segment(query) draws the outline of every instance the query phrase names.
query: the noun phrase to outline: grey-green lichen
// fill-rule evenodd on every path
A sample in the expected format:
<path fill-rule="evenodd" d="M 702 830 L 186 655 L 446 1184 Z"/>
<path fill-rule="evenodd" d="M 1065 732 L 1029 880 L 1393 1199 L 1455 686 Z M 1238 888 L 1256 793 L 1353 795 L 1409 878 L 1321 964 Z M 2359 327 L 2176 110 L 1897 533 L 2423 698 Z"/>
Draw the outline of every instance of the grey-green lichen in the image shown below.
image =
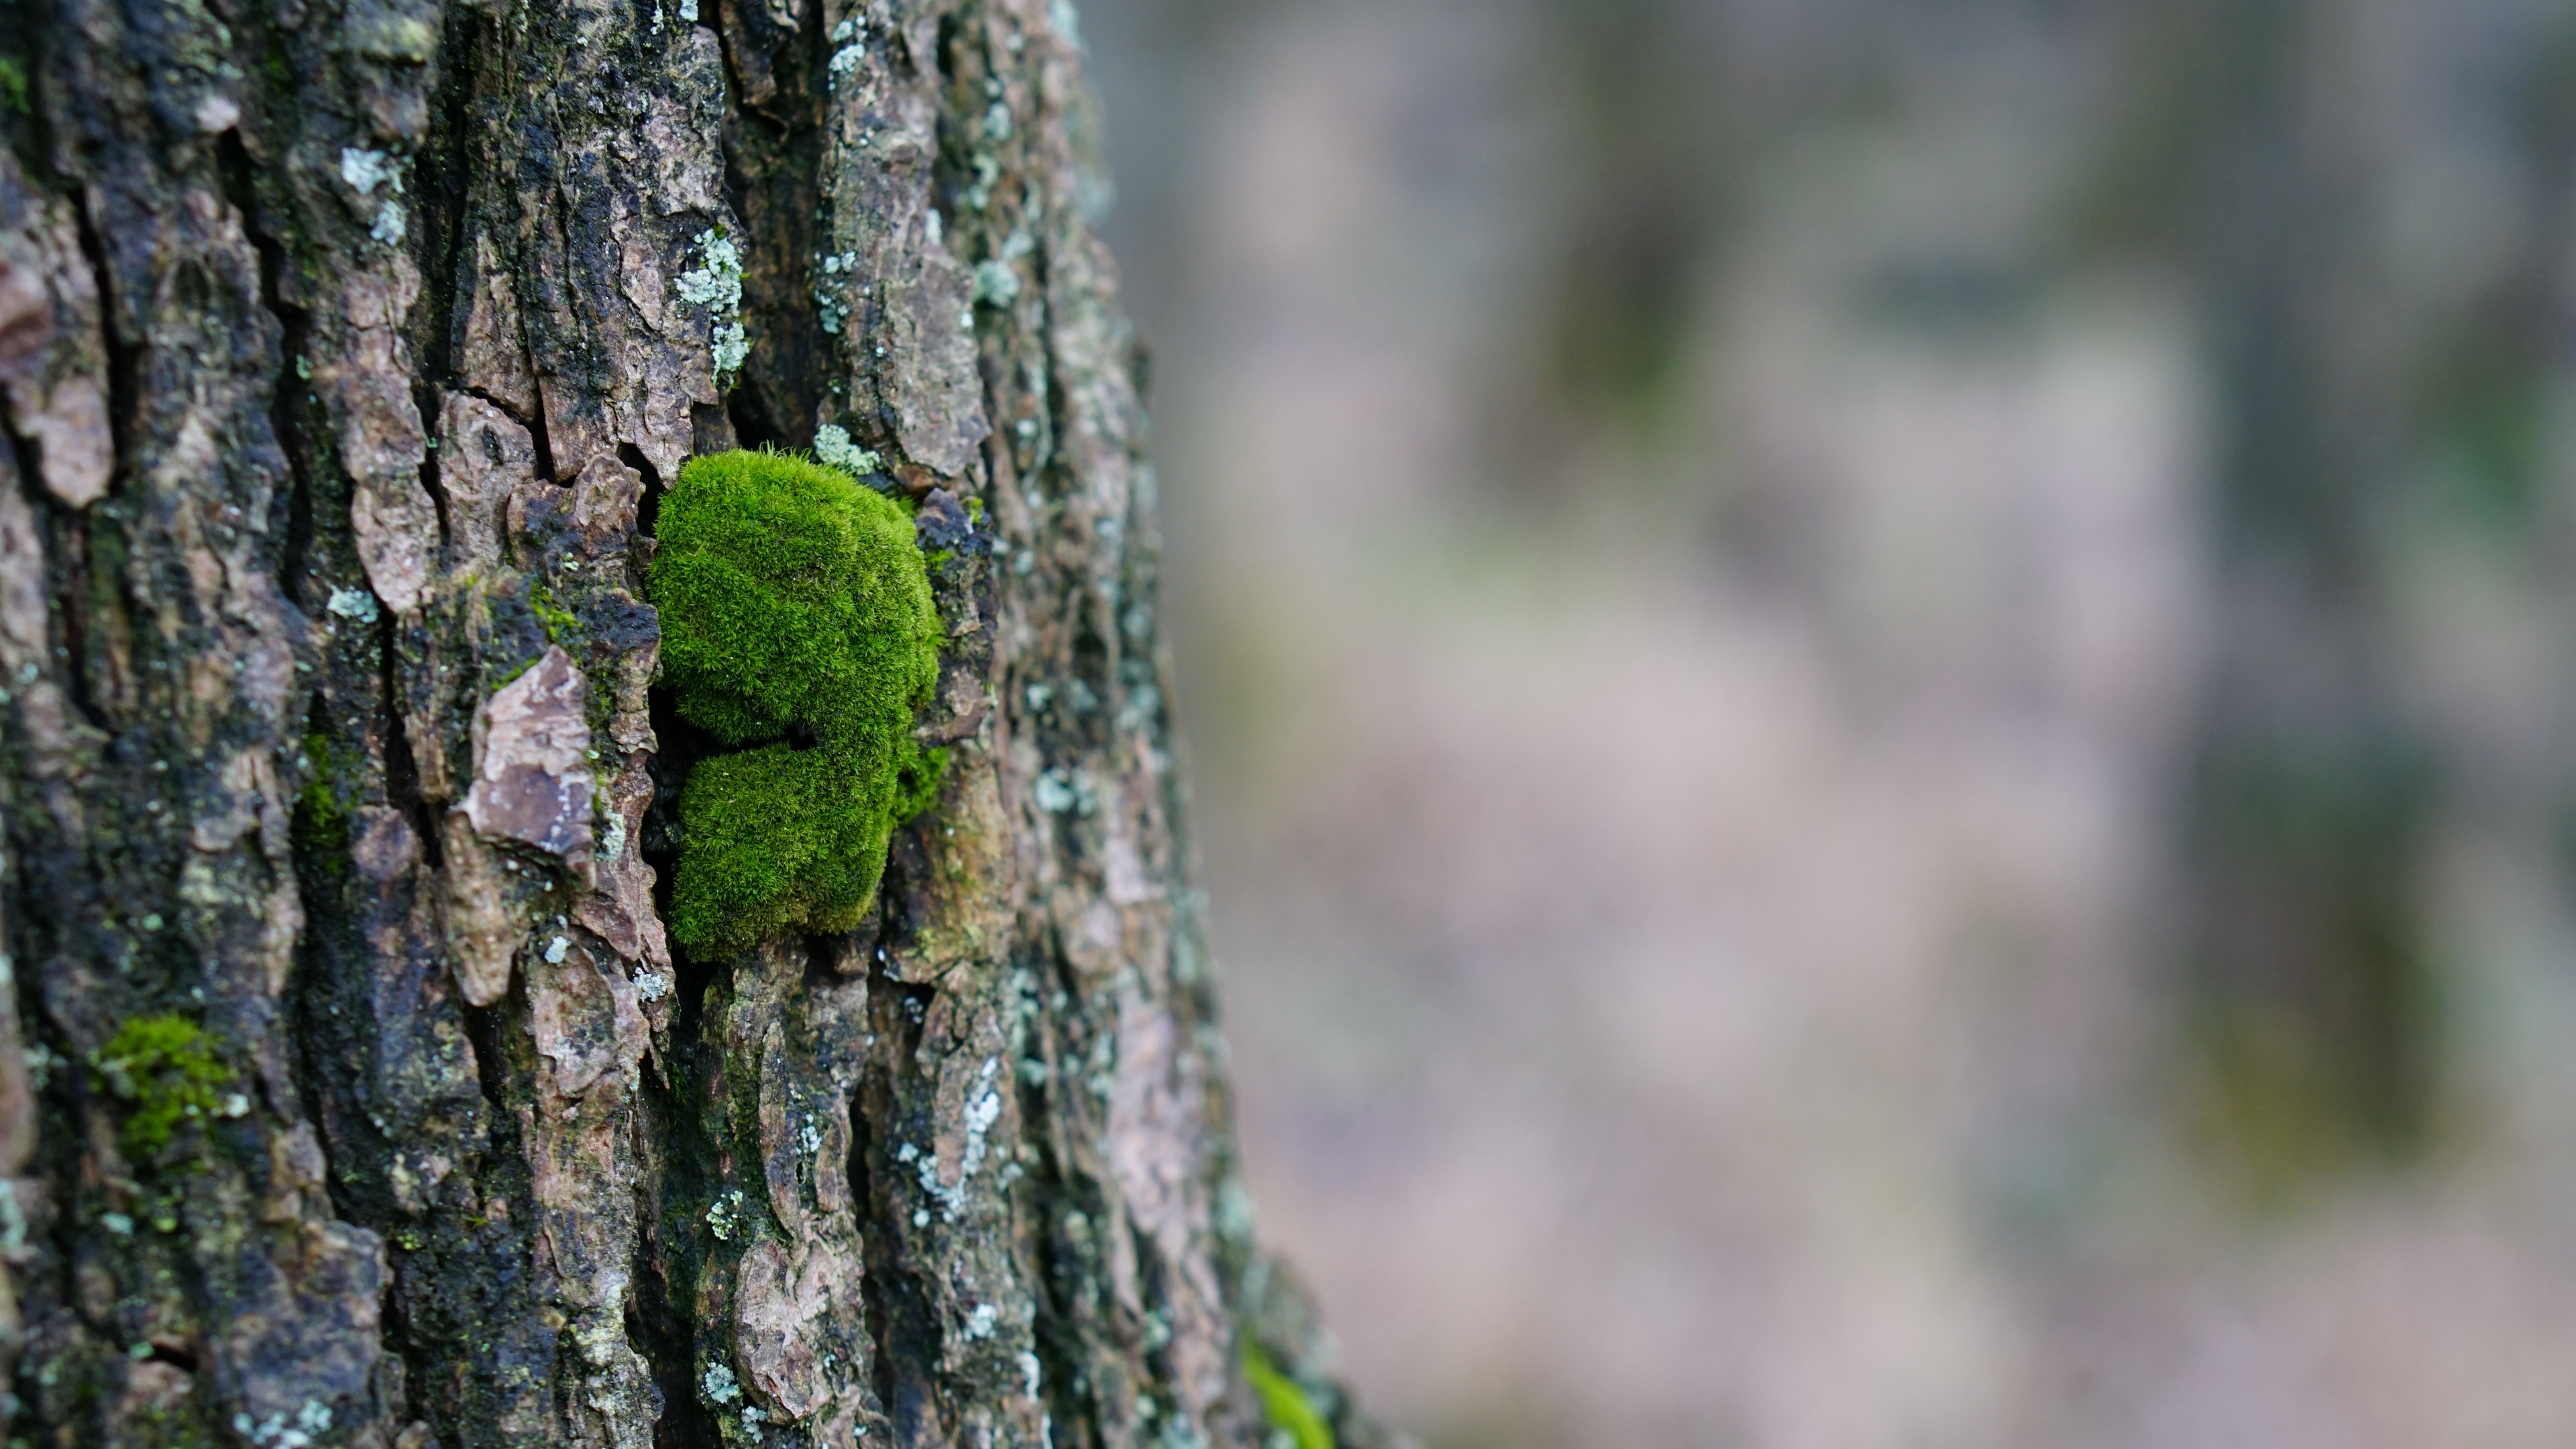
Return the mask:
<path fill-rule="evenodd" d="M 385 194 L 378 200 L 369 233 L 375 240 L 397 246 L 406 238 L 409 217 L 401 199 L 404 194 L 404 160 L 380 150 L 343 147 L 340 160 L 340 174 L 343 181 L 361 198 L 373 199 L 380 185 Z"/>
<path fill-rule="evenodd" d="M 854 280 L 859 258 L 855 251 L 818 256 L 818 277 L 813 290 L 820 325 L 827 334 L 838 335 L 842 333 L 853 311 L 846 292 Z M 831 459 L 822 453 L 818 437 L 817 456 L 829 463 Z"/>
<path fill-rule="evenodd" d="M 734 949 L 783 933 L 853 929 L 874 898 L 892 829 L 927 805 L 945 763 L 945 752 L 921 749 L 910 736 L 914 711 L 936 685 L 940 631 L 922 557 L 906 508 L 832 468 L 787 454 L 738 451 L 690 461 L 664 504 L 647 590 L 662 614 L 663 676 L 683 717 L 739 751 L 699 761 L 680 795 L 682 850 L 674 887 L 671 932 L 692 950 Z"/>
<path fill-rule="evenodd" d="M 827 423 L 818 427 L 815 434 L 814 455 L 817 461 L 855 476 L 872 473 L 881 466 L 881 458 L 875 451 L 857 447 L 845 428 Z"/>
<path fill-rule="evenodd" d="M 739 245 L 720 227 L 699 232 L 694 239 L 698 265 L 680 275 L 672 285 L 681 302 L 703 308 L 708 316 L 712 365 L 719 387 L 729 386 L 748 358 L 747 336 L 741 318 L 743 265 Z"/>

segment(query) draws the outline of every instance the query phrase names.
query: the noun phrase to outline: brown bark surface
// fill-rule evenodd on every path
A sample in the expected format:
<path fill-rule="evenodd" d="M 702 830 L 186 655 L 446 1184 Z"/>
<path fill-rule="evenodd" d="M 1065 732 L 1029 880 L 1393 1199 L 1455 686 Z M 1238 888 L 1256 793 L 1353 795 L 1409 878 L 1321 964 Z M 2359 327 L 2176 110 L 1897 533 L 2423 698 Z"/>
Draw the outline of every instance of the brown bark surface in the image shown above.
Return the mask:
<path fill-rule="evenodd" d="M 14 0 L 0 11 L 0 59 L 28 81 L 23 106 L 0 94 L 0 818 L 0 1262 L 0 1362 L 11 1445 L 786 1446 L 1248 1444 L 1268 1433 L 1238 1364 L 1246 1337 L 1310 1382 L 1351 1445 L 1375 1440 L 1318 1372 L 1319 1335 L 1248 1239 L 1168 726 L 1139 360 L 1090 216 L 1106 193 L 1070 6 L 1055 0 Z M 658 498 L 692 452 L 818 444 L 875 451 L 879 484 L 915 496 L 949 644 L 922 736 L 955 745 L 940 802 L 898 835 L 877 912 L 856 934 L 693 960 L 664 935 L 678 788 L 705 745 L 654 691 L 658 623 L 641 590 Z M 192 1045 L 153 1057 L 136 1045 L 155 1023 Z"/>

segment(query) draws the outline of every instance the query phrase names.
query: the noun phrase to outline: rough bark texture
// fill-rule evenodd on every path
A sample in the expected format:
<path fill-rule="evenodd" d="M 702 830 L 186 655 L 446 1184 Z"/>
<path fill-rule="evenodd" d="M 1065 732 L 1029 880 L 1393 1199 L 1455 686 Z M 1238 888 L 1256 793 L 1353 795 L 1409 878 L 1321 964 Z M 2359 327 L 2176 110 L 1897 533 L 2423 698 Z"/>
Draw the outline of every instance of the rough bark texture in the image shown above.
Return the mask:
<path fill-rule="evenodd" d="M 1377 1440 L 1319 1373 L 1320 1334 L 1249 1242 L 1167 729 L 1139 362 L 1088 214 L 1105 194 L 1069 6 L 1026 0 L 14 0 L 0 11 L 0 59 L 32 84 L 0 105 L 0 714 L 0 930 L 0 1362 L 12 1445 L 1240 1445 L 1266 1436 L 1238 1362 L 1247 1338 L 1308 1381 L 1353 1445 Z M 693 451 L 816 444 L 916 498 L 949 645 L 922 737 L 955 744 L 941 802 L 898 836 L 877 912 L 858 933 L 693 961 L 664 935 L 677 788 L 709 747 L 654 691 L 657 622 L 640 589 L 659 495 Z"/>

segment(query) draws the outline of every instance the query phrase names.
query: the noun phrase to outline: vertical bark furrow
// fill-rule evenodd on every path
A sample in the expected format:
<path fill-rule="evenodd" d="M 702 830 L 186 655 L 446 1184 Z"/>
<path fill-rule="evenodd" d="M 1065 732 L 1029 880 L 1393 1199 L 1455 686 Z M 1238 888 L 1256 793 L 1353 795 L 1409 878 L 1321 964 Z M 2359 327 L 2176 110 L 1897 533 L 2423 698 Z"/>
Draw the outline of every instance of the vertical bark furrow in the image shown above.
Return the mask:
<path fill-rule="evenodd" d="M 260 302 L 278 327 L 278 342 L 268 412 L 275 458 L 260 460 L 272 474 L 283 474 L 288 484 L 275 492 L 266 526 L 272 553 L 263 561 L 289 600 L 309 612 L 315 602 L 304 596 L 304 568 L 312 534 L 310 483 L 311 462 L 303 427 L 310 400 L 308 383 L 311 322 L 304 309 L 285 300 L 280 282 L 288 263 L 284 247 L 265 218 L 255 179 L 256 171 L 237 127 L 218 137 L 219 161 L 225 198 L 237 215 L 260 260 Z"/>

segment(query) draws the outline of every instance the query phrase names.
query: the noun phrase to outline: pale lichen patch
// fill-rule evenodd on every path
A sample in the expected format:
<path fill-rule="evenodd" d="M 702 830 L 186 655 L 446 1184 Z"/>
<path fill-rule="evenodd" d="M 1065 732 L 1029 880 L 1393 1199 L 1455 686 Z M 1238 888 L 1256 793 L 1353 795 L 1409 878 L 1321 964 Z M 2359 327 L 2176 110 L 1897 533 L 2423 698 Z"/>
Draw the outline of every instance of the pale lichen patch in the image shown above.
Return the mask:
<path fill-rule="evenodd" d="M 693 240 L 698 266 L 682 272 L 672 285 L 681 302 L 703 308 L 707 312 L 713 368 L 719 387 L 729 386 L 748 358 L 748 341 L 741 319 L 743 263 L 739 245 L 721 227 L 700 231 Z"/>

